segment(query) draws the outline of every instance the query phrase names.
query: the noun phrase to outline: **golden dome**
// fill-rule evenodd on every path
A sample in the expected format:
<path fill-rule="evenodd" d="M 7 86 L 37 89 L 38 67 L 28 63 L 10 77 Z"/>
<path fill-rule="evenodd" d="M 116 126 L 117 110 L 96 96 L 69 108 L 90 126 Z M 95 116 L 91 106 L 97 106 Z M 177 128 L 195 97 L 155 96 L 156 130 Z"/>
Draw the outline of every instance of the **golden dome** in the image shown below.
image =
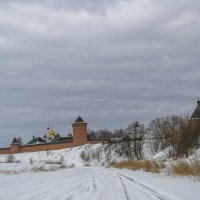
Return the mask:
<path fill-rule="evenodd" d="M 49 133 L 49 135 L 54 136 L 55 136 L 55 131 L 54 130 L 50 130 Z"/>

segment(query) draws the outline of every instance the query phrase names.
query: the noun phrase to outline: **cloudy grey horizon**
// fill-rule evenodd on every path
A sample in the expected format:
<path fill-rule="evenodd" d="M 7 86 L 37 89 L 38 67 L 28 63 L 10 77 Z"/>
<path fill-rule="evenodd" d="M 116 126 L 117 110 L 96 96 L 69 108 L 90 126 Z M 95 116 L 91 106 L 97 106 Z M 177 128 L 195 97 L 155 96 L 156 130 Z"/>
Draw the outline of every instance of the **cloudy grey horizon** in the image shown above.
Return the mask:
<path fill-rule="evenodd" d="M 177 0 L 173 2 L 169 0 L 158 1 L 154 0 L 72 0 L 12 0 L 8 1 L 0 0 L 0 7 L 0 147 L 8 146 L 14 137 L 22 137 L 24 142 L 28 142 L 33 135 L 42 137 L 48 125 L 63 136 L 71 132 L 71 125 L 78 115 L 82 116 L 84 120 L 88 122 L 88 127 L 92 130 L 125 128 L 136 119 L 147 125 L 153 119 L 170 115 L 191 115 L 195 108 L 197 99 L 200 94 L 199 86 L 200 82 L 200 44 L 200 1 L 194 0 Z"/>

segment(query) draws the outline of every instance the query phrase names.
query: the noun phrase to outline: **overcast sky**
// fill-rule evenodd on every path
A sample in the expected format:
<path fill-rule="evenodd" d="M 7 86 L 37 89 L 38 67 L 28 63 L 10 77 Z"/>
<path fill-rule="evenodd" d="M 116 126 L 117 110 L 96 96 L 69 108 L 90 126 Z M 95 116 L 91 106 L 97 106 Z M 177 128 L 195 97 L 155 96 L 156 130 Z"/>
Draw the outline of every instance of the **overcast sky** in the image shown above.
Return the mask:
<path fill-rule="evenodd" d="M 116 128 L 125 128 L 128 124 L 136 119 L 143 123 L 147 124 L 154 118 L 173 114 L 184 115 L 191 114 L 195 108 L 197 99 L 200 93 L 200 0 L 194 0 L 120 0 L 14 0 L 0 0 L 0 146 L 8 146 L 14 136 L 23 138 L 26 143 L 33 135 L 42 137 L 48 125 L 60 132 L 63 136 L 70 132 L 72 122 L 80 115 L 87 121 L 90 128 L 95 130 L 105 128 L 112 130 Z"/>

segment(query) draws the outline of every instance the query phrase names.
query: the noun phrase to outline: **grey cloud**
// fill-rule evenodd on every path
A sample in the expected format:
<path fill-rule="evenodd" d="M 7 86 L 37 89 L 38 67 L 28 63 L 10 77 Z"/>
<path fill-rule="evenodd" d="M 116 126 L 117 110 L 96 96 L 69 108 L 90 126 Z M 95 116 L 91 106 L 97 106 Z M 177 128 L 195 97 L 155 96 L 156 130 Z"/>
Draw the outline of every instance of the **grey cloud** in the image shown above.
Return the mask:
<path fill-rule="evenodd" d="M 128 0 L 124 1 L 116 0 L 109 1 L 91 0 L 83 1 L 79 0 L 71 1 L 46 0 L 42 1 L 36 0 L 0 1 L 0 133 L 0 146 L 4 146 L 9 143 L 13 136 L 22 136 L 26 142 L 33 133 L 42 135 L 49 123 L 62 133 L 69 132 L 73 121 L 79 113 L 88 121 L 90 128 L 96 129 L 103 128 L 123 128 L 136 118 L 147 124 L 152 118 L 173 114 L 190 114 L 196 106 L 196 99 L 200 94 L 198 86 L 200 70 L 199 66 L 200 60 L 199 56 L 200 14 L 200 2 L 193 0 L 178 0 L 174 2 L 167 0 L 162 1 Z"/>

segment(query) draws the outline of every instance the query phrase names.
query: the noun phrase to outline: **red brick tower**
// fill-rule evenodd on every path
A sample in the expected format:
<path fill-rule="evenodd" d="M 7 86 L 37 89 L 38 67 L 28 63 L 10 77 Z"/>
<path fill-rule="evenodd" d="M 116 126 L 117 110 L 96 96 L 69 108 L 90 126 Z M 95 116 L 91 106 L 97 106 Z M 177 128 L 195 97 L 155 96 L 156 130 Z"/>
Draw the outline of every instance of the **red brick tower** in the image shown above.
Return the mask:
<path fill-rule="evenodd" d="M 11 152 L 12 154 L 19 153 L 20 149 L 20 144 L 19 140 L 14 137 L 14 138 L 11 144 Z"/>
<path fill-rule="evenodd" d="M 76 121 L 72 124 L 73 130 L 73 144 L 74 146 L 78 146 L 83 145 L 87 143 L 87 123 L 79 116 Z"/>

